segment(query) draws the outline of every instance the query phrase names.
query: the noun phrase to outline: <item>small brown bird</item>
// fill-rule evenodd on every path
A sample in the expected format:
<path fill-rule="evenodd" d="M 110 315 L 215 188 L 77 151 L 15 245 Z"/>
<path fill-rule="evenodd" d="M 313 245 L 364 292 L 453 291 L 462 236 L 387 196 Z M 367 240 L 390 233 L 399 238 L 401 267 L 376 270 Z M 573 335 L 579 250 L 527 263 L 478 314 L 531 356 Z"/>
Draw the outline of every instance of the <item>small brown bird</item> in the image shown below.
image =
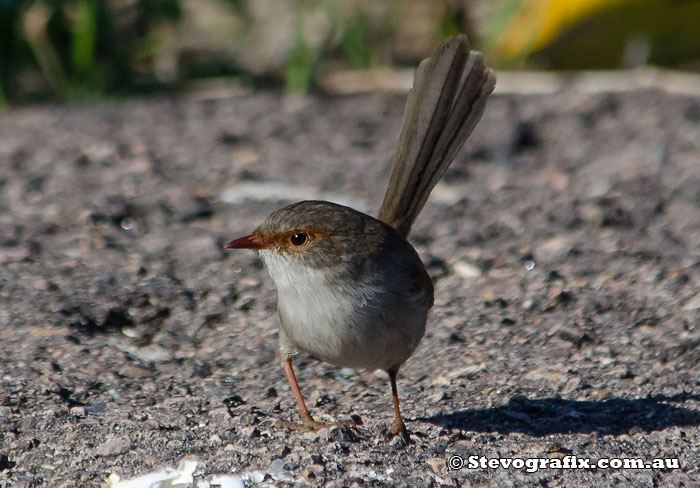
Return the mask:
<path fill-rule="evenodd" d="M 390 377 L 395 415 L 388 435 L 409 439 L 400 411 L 396 380 L 399 369 L 415 350 L 424 334 L 428 313 L 433 304 L 433 284 L 416 251 L 406 239 L 415 220 L 431 192 L 482 116 L 488 98 L 495 87 L 495 74 L 484 65 L 482 54 L 470 50 L 464 35 L 445 40 L 432 56 L 421 63 L 415 75 L 414 85 L 409 94 L 391 176 L 378 219 L 344 206 L 324 201 L 303 201 L 275 211 L 252 234 L 229 242 L 225 248 L 258 250 L 277 288 L 280 321 L 279 352 L 282 365 L 300 411 L 303 427 L 315 430 L 326 425 L 313 419 L 306 406 L 292 367 L 292 359 L 302 352 L 337 366 L 385 370 Z"/>

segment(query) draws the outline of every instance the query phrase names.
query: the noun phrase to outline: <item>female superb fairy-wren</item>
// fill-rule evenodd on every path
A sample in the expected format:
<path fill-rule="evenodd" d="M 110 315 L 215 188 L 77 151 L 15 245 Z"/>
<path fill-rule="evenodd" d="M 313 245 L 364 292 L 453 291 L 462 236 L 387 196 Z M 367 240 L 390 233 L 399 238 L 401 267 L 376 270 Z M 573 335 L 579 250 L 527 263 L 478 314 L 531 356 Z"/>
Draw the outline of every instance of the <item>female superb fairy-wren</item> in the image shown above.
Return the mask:
<path fill-rule="evenodd" d="M 396 378 L 399 369 L 415 350 L 424 334 L 428 313 L 433 304 L 433 283 L 416 251 L 406 239 L 415 220 L 430 194 L 480 119 L 496 81 L 494 73 L 485 67 L 481 53 L 470 51 L 465 36 L 458 36 L 445 40 L 430 58 L 425 59 L 417 69 L 413 87 L 408 96 L 392 172 L 383 203 L 377 218 L 344 206 L 324 201 L 303 201 L 275 211 L 251 234 L 229 242 L 225 248 L 258 250 L 277 289 L 280 321 L 279 354 L 286 377 L 295 396 L 302 420 L 297 426 L 315 430 L 326 425 L 313 419 L 306 406 L 292 367 L 292 359 L 301 352 L 332 364 L 350 368 L 382 369 L 388 373 L 392 389 L 395 417 L 387 435 L 409 439 L 399 408 Z"/>

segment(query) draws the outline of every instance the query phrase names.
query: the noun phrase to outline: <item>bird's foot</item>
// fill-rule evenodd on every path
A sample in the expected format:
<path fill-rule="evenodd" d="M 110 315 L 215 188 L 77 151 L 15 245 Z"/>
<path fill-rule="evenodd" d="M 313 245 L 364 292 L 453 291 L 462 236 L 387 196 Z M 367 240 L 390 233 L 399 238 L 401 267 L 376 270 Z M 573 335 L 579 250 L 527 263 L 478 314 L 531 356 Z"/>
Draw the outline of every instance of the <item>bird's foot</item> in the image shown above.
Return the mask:
<path fill-rule="evenodd" d="M 403 421 L 401 418 L 395 418 L 390 428 L 384 432 L 384 437 L 387 442 L 392 442 L 396 439 L 406 445 L 410 443 L 410 437 Z"/>

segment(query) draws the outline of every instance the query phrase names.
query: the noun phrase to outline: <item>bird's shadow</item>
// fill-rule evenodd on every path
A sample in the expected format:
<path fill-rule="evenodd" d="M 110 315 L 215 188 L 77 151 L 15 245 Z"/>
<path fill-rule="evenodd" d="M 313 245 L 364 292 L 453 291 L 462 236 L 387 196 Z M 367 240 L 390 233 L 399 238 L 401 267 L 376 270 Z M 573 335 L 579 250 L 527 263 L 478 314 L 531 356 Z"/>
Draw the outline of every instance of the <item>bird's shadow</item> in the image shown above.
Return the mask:
<path fill-rule="evenodd" d="M 690 400 L 700 400 L 700 394 L 681 393 L 673 396 L 657 395 L 635 399 L 612 398 L 600 401 L 581 401 L 558 398 L 530 399 L 520 396 L 511 398 L 508 403 L 497 407 L 482 409 L 469 409 L 448 413 L 440 413 L 432 416 L 415 419 L 438 425 L 451 430 L 456 429 L 478 432 L 492 432 L 507 433 L 520 432 L 533 436 L 544 436 L 552 434 L 593 433 L 615 435 L 662 430 L 669 427 L 688 427 L 700 425 L 700 411 L 673 405 Z"/>

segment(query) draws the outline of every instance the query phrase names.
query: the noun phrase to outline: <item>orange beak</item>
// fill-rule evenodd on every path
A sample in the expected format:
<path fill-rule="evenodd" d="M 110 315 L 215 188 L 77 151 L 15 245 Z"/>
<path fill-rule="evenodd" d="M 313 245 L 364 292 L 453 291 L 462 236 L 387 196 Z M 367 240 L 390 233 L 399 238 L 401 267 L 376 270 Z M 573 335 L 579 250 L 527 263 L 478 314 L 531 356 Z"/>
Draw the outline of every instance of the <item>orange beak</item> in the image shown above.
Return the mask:
<path fill-rule="evenodd" d="M 227 244 L 225 246 L 226 249 L 260 249 L 264 247 L 263 243 L 259 241 L 255 234 L 243 237 L 231 241 Z"/>

